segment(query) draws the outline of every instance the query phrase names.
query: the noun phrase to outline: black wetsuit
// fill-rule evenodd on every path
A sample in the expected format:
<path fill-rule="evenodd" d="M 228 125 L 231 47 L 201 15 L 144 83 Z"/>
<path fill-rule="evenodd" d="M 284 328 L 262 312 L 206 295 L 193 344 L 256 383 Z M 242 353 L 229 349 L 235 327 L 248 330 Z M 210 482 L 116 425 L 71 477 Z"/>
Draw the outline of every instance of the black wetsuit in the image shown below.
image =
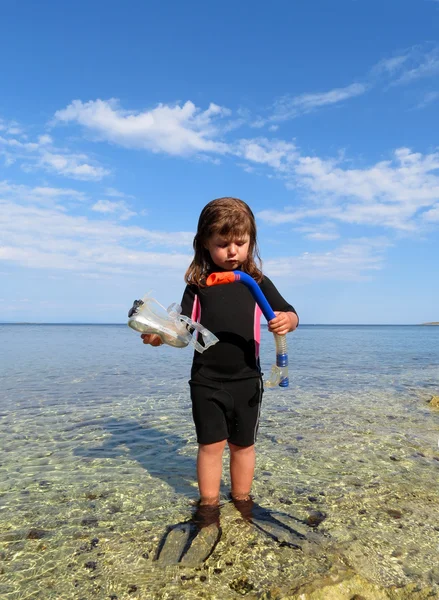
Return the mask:
<path fill-rule="evenodd" d="M 245 446 L 253 444 L 256 438 L 262 394 L 262 384 L 259 358 L 260 326 L 261 312 L 250 291 L 243 283 L 236 282 L 209 287 L 187 286 L 182 299 L 182 313 L 200 323 L 219 338 L 219 342 L 201 354 L 194 352 L 190 383 L 194 419 L 199 443 L 207 444 L 226 439 L 235 444 Z M 273 311 L 296 312 L 292 306 L 283 298 L 270 280 L 264 276 L 260 287 Z"/>

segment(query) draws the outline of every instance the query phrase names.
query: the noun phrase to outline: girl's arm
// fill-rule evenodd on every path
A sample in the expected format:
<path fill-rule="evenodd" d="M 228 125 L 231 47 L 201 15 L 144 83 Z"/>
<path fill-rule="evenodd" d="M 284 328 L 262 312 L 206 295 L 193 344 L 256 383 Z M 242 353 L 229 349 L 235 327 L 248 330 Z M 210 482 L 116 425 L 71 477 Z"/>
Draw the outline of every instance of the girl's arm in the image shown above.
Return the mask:
<path fill-rule="evenodd" d="M 299 323 L 299 319 L 294 307 L 285 300 L 268 277 L 264 276 L 260 286 L 262 291 L 266 297 L 276 316 L 275 318 L 270 321 L 268 325 L 269 331 L 278 335 L 283 335 L 296 329 Z"/>
<path fill-rule="evenodd" d="M 284 335 L 289 332 L 293 331 L 297 327 L 298 323 L 298 315 L 294 312 L 280 312 L 274 311 L 277 316 L 268 323 L 268 327 L 269 331 L 275 334 L 280 335 Z"/>

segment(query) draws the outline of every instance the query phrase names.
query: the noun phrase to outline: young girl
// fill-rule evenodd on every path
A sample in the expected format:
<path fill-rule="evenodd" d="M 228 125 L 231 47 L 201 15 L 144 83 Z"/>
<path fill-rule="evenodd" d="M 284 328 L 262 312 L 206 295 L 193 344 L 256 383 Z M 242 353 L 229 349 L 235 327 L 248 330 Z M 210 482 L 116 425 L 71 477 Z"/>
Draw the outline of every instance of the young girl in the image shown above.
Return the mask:
<path fill-rule="evenodd" d="M 298 317 L 293 307 L 284 300 L 270 280 L 261 273 L 254 214 L 246 203 L 236 198 L 225 197 L 211 201 L 202 210 L 193 244 L 195 255 L 184 277 L 187 284 L 182 301 L 182 313 L 199 322 L 218 337 L 219 342 L 203 353 L 194 352 L 190 383 L 193 415 L 199 447 L 197 461 L 197 474 L 201 505 L 218 506 L 223 452 L 227 442 L 230 451 L 231 496 L 233 501 L 241 503 L 249 500 L 255 465 L 255 443 L 259 420 L 263 390 L 259 356 L 260 322 L 261 312 L 247 287 L 240 283 L 207 287 L 206 280 L 210 273 L 223 271 L 242 270 L 256 280 L 276 315 L 269 323 L 269 331 L 283 336 L 298 326 Z M 142 334 L 144 343 L 159 346 L 162 342 L 157 335 Z"/>

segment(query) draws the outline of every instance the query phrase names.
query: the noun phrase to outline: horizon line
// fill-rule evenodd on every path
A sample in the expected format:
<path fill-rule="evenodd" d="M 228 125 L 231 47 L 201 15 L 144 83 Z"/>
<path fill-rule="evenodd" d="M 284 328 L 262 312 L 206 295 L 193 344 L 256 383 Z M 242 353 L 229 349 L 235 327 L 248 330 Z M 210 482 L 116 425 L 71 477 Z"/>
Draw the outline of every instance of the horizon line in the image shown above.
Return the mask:
<path fill-rule="evenodd" d="M 31 321 L 27 322 L 17 321 L 0 321 L 0 325 L 83 325 L 116 326 L 128 325 L 124 322 L 90 322 L 84 321 L 62 322 Z M 305 326 L 384 326 L 438 326 L 439 322 L 424 322 L 422 323 L 301 323 L 298 327 Z M 260 327 L 267 327 L 267 323 L 262 323 Z"/>

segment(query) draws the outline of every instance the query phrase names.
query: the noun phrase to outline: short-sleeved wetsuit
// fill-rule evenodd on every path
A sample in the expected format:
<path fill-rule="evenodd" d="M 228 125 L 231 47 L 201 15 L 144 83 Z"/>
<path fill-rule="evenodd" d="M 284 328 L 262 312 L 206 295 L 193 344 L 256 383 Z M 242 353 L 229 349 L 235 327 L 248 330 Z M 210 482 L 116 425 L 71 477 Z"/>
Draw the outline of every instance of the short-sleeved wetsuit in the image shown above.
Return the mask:
<path fill-rule="evenodd" d="M 201 354 L 194 352 L 190 383 L 193 414 L 199 443 L 208 444 L 227 439 L 232 443 L 243 446 L 251 445 L 255 442 L 263 390 L 259 357 L 261 311 L 248 288 L 243 283 L 237 283 L 206 287 L 187 285 L 182 300 L 182 313 L 200 323 L 219 338 L 219 342 Z M 270 280 L 265 275 L 259 285 L 273 311 L 296 312 L 292 306 L 284 299 Z"/>

